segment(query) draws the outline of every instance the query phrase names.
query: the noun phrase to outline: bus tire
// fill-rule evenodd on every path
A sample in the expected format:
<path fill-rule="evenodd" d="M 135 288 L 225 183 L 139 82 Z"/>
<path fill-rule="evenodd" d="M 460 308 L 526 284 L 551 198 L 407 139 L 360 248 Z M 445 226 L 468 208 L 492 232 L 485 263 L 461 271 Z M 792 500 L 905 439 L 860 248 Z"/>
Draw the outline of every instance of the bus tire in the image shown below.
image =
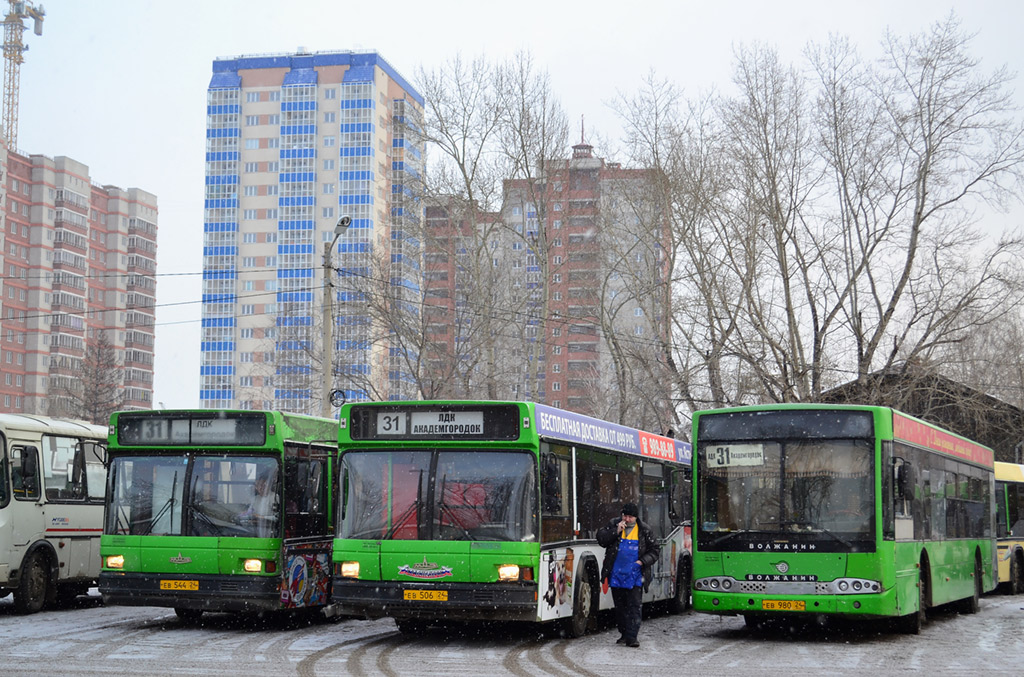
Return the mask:
<path fill-rule="evenodd" d="M 46 556 L 41 552 L 37 551 L 27 557 L 23 564 L 19 580 L 19 584 L 14 596 L 15 607 L 18 612 L 24 614 L 33 614 L 41 610 L 45 604 L 50 583 Z"/>
<path fill-rule="evenodd" d="M 976 558 L 973 577 L 973 594 L 969 597 L 962 599 L 959 605 L 959 611 L 964 614 L 977 614 L 980 608 L 980 601 L 983 584 L 982 579 L 982 569 L 979 554 Z"/>
<path fill-rule="evenodd" d="M 400 633 L 407 635 L 419 635 L 425 632 L 428 624 L 425 620 L 413 618 L 396 618 L 395 623 Z"/>
<path fill-rule="evenodd" d="M 183 625 L 194 625 L 199 623 L 203 614 L 203 610 L 179 607 L 174 608 L 175 613 Z"/>
<path fill-rule="evenodd" d="M 1018 549 L 1015 551 L 1010 559 L 1009 578 L 1007 588 L 1007 592 L 1011 595 L 1017 595 L 1024 591 L 1024 566 L 1021 565 L 1024 560 L 1022 557 L 1022 551 Z"/>
<path fill-rule="evenodd" d="M 573 612 L 569 625 L 569 635 L 574 638 L 581 637 L 587 633 L 590 628 L 595 611 L 594 596 L 594 588 L 591 581 L 591 577 L 586 573 L 586 567 L 580 567 L 574 586 Z"/>
<path fill-rule="evenodd" d="M 56 596 L 56 604 L 63 608 L 72 606 L 77 603 L 77 598 L 81 595 L 87 594 L 89 586 L 88 583 L 73 582 L 75 583 L 64 582 L 57 585 Z"/>
<path fill-rule="evenodd" d="M 901 617 L 897 620 L 900 631 L 906 634 L 919 635 L 926 620 L 928 574 L 927 567 L 923 560 L 919 571 L 918 592 L 918 603 L 916 611 Z"/>
<path fill-rule="evenodd" d="M 676 578 L 674 583 L 675 589 L 673 597 L 669 601 L 668 608 L 671 614 L 679 614 L 688 610 L 690 605 L 691 568 L 689 558 L 680 558 L 677 568 Z"/>

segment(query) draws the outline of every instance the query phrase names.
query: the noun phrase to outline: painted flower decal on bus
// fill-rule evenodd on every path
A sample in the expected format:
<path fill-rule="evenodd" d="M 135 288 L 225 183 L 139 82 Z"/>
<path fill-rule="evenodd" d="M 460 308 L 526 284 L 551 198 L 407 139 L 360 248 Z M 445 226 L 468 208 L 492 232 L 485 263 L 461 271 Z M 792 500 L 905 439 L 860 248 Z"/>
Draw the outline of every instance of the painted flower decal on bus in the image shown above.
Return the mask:
<path fill-rule="evenodd" d="M 437 563 L 428 562 L 425 555 L 421 563 L 410 565 L 404 565 L 399 568 L 399 574 L 419 579 L 437 579 L 452 576 L 452 567 L 439 566 Z"/>

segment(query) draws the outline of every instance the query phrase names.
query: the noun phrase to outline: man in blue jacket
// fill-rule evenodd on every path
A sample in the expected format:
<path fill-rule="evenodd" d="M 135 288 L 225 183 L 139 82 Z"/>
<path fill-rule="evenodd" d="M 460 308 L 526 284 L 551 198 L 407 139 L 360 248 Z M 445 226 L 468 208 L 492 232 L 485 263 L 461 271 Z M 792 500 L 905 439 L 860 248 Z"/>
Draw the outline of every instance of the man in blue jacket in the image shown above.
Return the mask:
<path fill-rule="evenodd" d="M 642 618 L 642 593 L 650 585 L 652 566 L 660 554 L 660 546 L 654 538 L 649 528 L 638 519 L 638 507 L 632 503 L 626 503 L 622 508 L 620 520 L 613 520 L 597 532 L 598 543 L 606 549 L 601 575 L 611 588 L 620 638 L 616 642 L 631 647 L 639 647 L 638 636 Z"/>

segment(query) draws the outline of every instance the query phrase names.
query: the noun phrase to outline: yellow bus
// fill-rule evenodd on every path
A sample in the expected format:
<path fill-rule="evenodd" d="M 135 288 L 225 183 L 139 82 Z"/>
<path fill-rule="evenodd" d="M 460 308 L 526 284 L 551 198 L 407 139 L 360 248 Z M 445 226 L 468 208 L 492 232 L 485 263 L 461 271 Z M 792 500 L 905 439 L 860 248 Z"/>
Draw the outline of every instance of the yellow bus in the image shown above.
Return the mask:
<path fill-rule="evenodd" d="M 998 549 L 998 582 L 1009 594 L 1018 594 L 1024 591 L 1024 465 L 995 462 L 995 471 Z"/>

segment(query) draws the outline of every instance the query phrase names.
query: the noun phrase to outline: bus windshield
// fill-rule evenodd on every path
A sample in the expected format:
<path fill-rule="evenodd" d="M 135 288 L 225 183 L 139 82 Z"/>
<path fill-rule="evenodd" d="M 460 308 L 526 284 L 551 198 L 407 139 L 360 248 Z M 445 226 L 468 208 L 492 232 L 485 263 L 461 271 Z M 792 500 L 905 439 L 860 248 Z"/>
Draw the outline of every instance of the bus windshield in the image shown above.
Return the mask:
<path fill-rule="evenodd" d="M 754 532 L 772 539 L 795 536 L 801 542 L 828 542 L 852 549 L 855 542 L 873 541 L 874 515 L 873 448 L 869 440 L 819 440 L 802 440 L 750 442 L 738 444 L 706 443 L 699 450 L 700 476 L 700 542 L 702 548 L 714 549 L 719 544 L 733 550 L 738 544 L 733 535 L 743 532 Z"/>
<path fill-rule="evenodd" d="M 276 459 L 242 456 L 176 454 L 172 455 L 121 456 L 112 459 L 109 472 L 110 494 L 105 534 L 274 537 L 278 535 L 280 520 L 278 466 Z"/>
<path fill-rule="evenodd" d="M 348 452 L 342 458 L 343 512 L 341 538 L 388 540 L 537 541 L 537 489 L 535 456 L 525 452 L 402 450 Z"/>

